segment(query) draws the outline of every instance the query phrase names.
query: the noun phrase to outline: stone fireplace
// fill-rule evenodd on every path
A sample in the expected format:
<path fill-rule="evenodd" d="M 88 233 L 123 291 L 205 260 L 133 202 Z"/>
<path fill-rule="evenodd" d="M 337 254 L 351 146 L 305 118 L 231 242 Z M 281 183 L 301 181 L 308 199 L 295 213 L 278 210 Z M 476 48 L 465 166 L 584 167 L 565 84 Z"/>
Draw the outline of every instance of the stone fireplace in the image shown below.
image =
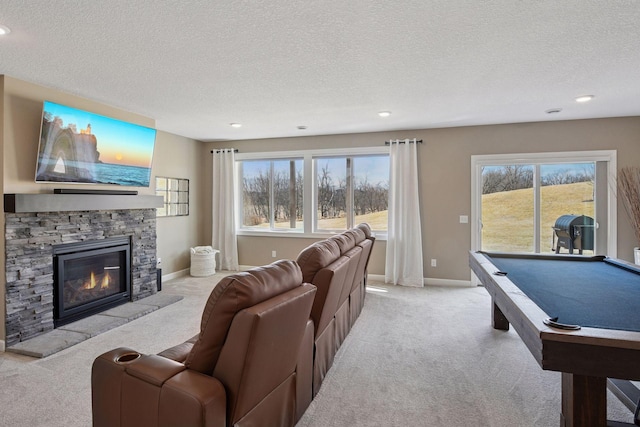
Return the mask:
<path fill-rule="evenodd" d="M 157 293 L 156 276 L 156 196 L 70 196 L 41 194 L 37 195 L 5 195 L 6 305 L 6 343 L 8 347 L 47 332 L 64 323 L 76 320 L 76 302 L 67 303 L 72 315 L 61 320 L 55 318 L 60 310 L 60 302 L 54 298 L 54 275 L 58 268 L 54 263 L 54 254 L 59 265 L 60 251 L 88 244 L 89 252 L 106 242 L 128 242 L 129 255 L 118 254 L 100 262 L 90 255 L 88 260 L 80 261 L 76 268 L 92 266 L 99 271 L 94 272 L 94 280 L 105 281 L 105 272 L 110 270 L 109 278 L 118 269 L 118 282 L 129 281 L 128 290 L 119 288 L 115 293 L 105 292 L 107 299 L 134 301 Z M 92 286 L 90 277 L 88 285 L 78 283 L 79 277 L 73 277 L 76 298 L 83 299 L 89 294 L 101 294 L 97 289 L 83 295 L 82 288 Z M 130 261 L 129 274 L 120 274 L 122 256 Z M 50 211 L 50 198 L 57 205 L 64 205 L 69 211 Z M 7 196 L 28 196 L 25 203 L 18 198 L 7 200 Z M 77 261 L 74 256 L 66 260 Z M 96 205 L 100 210 L 94 210 Z"/>

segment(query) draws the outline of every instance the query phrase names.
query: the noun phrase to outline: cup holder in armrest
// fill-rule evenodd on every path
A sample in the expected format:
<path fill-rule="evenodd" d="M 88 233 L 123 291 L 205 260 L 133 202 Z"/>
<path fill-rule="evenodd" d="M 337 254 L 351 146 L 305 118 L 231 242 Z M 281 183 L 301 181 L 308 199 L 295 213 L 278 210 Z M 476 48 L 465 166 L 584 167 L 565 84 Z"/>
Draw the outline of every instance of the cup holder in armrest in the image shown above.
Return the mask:
<path fill-rule="evenodd" d="M 130 363 L 140 358 L 142 354 L 135 352 L 128 352 L 120 355 L 116 358 L 115 362 L 119 364 L 123 364 Z"/>

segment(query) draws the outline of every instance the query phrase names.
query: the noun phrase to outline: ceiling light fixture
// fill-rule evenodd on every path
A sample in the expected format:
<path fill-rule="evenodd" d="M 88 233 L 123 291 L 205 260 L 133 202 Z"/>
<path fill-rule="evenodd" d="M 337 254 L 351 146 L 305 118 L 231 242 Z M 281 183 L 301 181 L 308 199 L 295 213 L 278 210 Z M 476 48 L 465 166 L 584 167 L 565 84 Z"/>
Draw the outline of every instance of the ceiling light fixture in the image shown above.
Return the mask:
<path fill-rule="evenodd" d="M 242 127 L 242 124 L 238 123 L 230 123 L 230 126 L 235 128 L 239 128 Z"/>
<path fill-rule="evenodd" d="M 391 113 L 390 111 L 382 111 L 377 114 L 381 117 L 388 117 L 392 114 Z"/>
<path fill-rule="evenodd" d="M 11 31 L 8 27 L 1 25 L 0 26 L 0 36 L 4 35 L 8 35 Z"/>
<path fill-rule="evenodd" d="M 585 95 L 575 98 L 576 103 L 577 102 L 582 103 L 587 102 L 593 99 L 595 97 L 592 95 Z"/>

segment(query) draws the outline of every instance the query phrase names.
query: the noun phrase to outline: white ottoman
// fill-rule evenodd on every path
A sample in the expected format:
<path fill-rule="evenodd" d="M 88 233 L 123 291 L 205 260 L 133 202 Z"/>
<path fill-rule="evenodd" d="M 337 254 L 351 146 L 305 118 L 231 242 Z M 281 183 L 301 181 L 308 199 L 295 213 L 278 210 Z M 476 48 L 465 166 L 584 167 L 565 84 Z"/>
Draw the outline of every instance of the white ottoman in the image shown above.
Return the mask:
<path fill-rule="evenodd" d="M 221 251 L 212 248 L 211 246 L 198 246 L 191 248 L 191 258 L 190 275 L 197 277 L 206 277 L 215 274 L 216 262 L 215 255 Z"/>

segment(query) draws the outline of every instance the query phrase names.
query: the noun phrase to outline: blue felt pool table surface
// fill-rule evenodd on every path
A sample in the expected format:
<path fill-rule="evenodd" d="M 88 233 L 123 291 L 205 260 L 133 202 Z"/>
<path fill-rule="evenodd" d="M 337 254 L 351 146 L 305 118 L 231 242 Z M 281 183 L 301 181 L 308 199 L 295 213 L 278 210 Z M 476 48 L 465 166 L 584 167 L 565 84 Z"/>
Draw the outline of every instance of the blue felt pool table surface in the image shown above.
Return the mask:
<path fill-rule="evenodd" d="M 551 317 L 557 317 L 559 323 L 572 324 L 588 327 L 640 332 L 640 268 L 605 257 L 531 257 L 489 253 L 485 254 L 498 269 L 506 273 L 508 278 L 546 313 Z"/>

